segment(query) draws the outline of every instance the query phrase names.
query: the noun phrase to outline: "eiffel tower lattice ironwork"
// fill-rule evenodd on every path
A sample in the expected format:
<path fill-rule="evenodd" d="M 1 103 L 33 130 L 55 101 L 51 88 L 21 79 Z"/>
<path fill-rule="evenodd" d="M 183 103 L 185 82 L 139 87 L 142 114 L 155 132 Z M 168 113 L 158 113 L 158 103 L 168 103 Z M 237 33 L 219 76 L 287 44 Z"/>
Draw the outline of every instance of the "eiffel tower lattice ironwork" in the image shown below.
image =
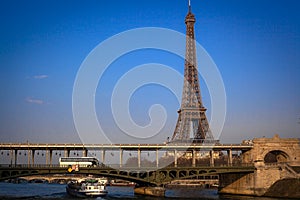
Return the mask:
<path fill-rule="evenodd" d="M 195 36 L 194 29 L 194 25 L 196 20 L 194 15 L 191 10 L 190 0 L 188 13 L 185 19 L 186 29 L 186 49 L 184 69 L 184 84 L 183 88 L 182 97 L 181 107 L 177 114 L 179 114 L 175 130 L 173 135 L 170 142 L 201 141 L 209 141 L 214 140 L 206 115 L 206 108 L 203 106 L 198 76 L 196 50 Z"/>

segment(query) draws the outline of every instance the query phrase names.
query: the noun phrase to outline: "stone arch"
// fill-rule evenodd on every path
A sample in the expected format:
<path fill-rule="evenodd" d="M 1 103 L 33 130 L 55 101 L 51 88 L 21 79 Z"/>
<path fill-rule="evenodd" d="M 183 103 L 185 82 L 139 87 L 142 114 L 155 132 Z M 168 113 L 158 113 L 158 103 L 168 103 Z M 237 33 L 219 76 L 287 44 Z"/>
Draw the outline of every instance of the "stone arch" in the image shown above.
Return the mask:
<path fill-rule="evenodd" d="M 264 157 L 264 162 L 267 163 L 282 163 L 290 161 L 290 157 L 285 151 L 279 150 L 274 150 L 267 152 Z"/>

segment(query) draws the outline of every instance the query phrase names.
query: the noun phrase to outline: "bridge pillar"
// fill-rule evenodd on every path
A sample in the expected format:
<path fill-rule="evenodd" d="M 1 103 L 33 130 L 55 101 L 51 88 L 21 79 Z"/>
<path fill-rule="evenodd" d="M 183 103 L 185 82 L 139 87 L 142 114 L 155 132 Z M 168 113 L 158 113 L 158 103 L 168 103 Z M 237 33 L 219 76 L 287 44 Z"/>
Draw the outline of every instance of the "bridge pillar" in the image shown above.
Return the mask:
<path fill-rule="evenodd" d="M 124 150 L 120 149 L 120 169 L 122 167 L 123 159 L 123 151 Z"/>
<path fill-rule="evenodd" d="M 34 165 L 35 163 L 35 150 L 31 150 L 30 153 L 28 151 L 28 156 L 29 160 L 31 155 L 31 165 Z"/>
<path fill-rule="evenodd" d="M 10 157 L 10 164 L 12 167 L 13 163 L 13 159 L 14 155 L 13 154 L 13 150 L 10 150 L 10 155 L 9 153 Z"/>
<path fill-rule="evenodd" d="M 83 157 L 87 157 L 88 153 L 88 150 L 86 149 L 84 149 L 82 155 L 83 153 Z"/>
<path fill-rule="evenodd" d="M 177 150 L 175 148 L 174 153 L 174 167 L 177 167 Z"/>
<path fill-rule="evenodd" d="M 69 157 L 70 155 L 70 150 L 66 149 L 64 151 L 64 157 Z"/>
<path fill-rule="evenodd" d="M 29 156 L 30 152 L 31 151 L 27 150 L 27 164 L 29 167 L 30 163 L 30 154 Z M 26 151 L 24 155 L 26 156 Z"/>
<path fill-rule="evenodd" d="M 196 151 L 194 150 L 192 150 L 192 167 L 195 167 L 196 165 L 196 157 L 195 159 L 196 155 Z"/>
<path fill-rule="evenodd" d="M 49 150 L 49 163 L 51 167 L 52 165 L 52 159 L 53 151 L 51 150 Z"/>
<path fill-rule="evenodd" d="M 105 150 L 102 150 L 102 163 L 105 163 Z"/>
<path fill-rule="evenodd" d="M 17 160 L 18 150 L 16 148 L 14 151 L 14 163 L 15 167 L 17 164 Z"/>
<path fill-rule="evenodd" d="M 46 161 L 48 165 L 51 165 L 52 163 L 52 150 L 46 150 L 46 157 L 47 161 Z"/>
<path fill-rule="evenodd" d="M 228 166 L 232 166 L 232 151 L 230 148 L 228 151 L 227 149 L 227 154 L 228 158 L 227 163 L 228 161 Z"/>
<path fill-rule="evenodd" d="M 212 149 L 210 152 L 210 166 L 214 166 L 214 152 Z"/>
<path fill-rule="evenodd" d="M 49 163 L 49 150 L 46 150 L 46 154 L 45 152 L 46 156 L 46 165 L 50 164 Z"/>
<path fill-rule="evenodd" d="M 156 166 L 158 169 L 159 165 L 159 151 L 160 150 L 156 149 Z"/>
<path fill-rule="evenodd" d="M 141 166 L 141 150 L 140 149 L 136 150 L 138 151 L 138 168 L 142 167 Z"/>

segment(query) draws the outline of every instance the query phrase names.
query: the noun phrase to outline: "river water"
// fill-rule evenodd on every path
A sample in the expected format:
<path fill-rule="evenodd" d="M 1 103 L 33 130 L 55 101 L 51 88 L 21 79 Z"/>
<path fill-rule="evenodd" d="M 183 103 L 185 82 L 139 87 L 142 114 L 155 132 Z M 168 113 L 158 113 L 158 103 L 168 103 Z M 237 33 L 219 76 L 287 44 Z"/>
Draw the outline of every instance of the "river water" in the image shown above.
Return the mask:
<path fill-rule="evenodd" d="M 277 198 L 252 197 L 242 196 L 222 195 L 218 195 L 216 190 L 203 189 L 191 188 L 186 188 L 166 189 L 166 197 L 162 198 L 152 197 L 139 195 L 135 195 L 132 187 L 112 187 L 108 186 L 107 188 L 109 193 L 106 197 L 97 199 L 117 200 L 130 199 L 138 199 L 151 200 L 188 199 L 192 200 L 196 199 L 209 200 L 280 200 Z M 8 183 L 0 182 L 0 199 L 24 199 L 28 200 L 39 199 L 47 200 L 72 199 L 76 199 L 67 195 L 65 189 L 66 185 L 60 184 L 44 184 L 24 183 L 20 184 Z"/>

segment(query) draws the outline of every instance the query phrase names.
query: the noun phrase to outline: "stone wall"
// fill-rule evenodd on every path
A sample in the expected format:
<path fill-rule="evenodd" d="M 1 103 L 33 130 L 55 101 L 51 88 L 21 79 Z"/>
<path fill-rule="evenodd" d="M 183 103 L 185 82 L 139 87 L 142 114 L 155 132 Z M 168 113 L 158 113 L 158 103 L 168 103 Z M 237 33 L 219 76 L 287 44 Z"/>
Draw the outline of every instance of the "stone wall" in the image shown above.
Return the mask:
<path fill-rule="evenodd" d="M 277 135 L 276 135 L 272 138 L 257 138 L 253 139 L 252 144 L 253 142 L 253 148 L 249 151 L 243 153 L 243 163 L 252 163 L 258 161 L 263 161 L 268 153 L 274 151 L 279 151 L 283 153 L 287 158 L 286 162 L 292 163 L 292 162 L 296 163 L 300 163 L 300 143 L 299 139 L 295 138 L 281 138 Z"/>
<path fill-rule="evenodd" d="M 283 185 L 283 180 L 292 179 L 291 183 L 300 184 L 299 175 L 289 166 L 300 166 L 300 147 L 299 139 L 293 138 L 280 138 L 277 134 L 272 138 L 257 138 L 252 141 L 253 145 L 252 149 L 243 153 L 242 155 L 243 163 L 254 164 L 256 170 L 252 173 L 229 173 L 220 175 L 220 184 L 219 191 L 220 193 L 244 195 L 263 196 L 286 197 L 296 198 L 294 196 L 300 197 L 294 194 L 300 193 L 299 187 L 295 187 L 297 191 L 291 192 L 295 189 L 288 188 L 284 195 L 280 194 L 285 190 L 281 187 L 287 187 Z M 266 155 L 272 154 L 273 152 L 277 163 L 265 163 Z M 281 193 L 276 191 L 274 188 L 281 188 Z"/>
<path fill-rule="evenodd" d="M 276 182 L 280 180 L 291 176 L 292 175 L 281 167 L 276 165 L 272 166 L 265 166 L 264 163 L 256 163 L 256 169 L 254 173 L 235 173 L 221 174 L 219 177 L 220 186 L 219 189 L 219 193 L 228 194 L 250 195 L 255 196 L 264 196 L 271 186 L 275 184 Z"/>
<path fill-rule="evenodd" d="M 250 195 L 254 195 L 254 189 L 253 191 L 255 181 L 254 178 L 253 173 L 247 173 L 249 174 L 243 173 L 230 173 L 226 174 L 220 174 L 219 177 L 219 193 L 222 194 L 231 194 Z"/>

